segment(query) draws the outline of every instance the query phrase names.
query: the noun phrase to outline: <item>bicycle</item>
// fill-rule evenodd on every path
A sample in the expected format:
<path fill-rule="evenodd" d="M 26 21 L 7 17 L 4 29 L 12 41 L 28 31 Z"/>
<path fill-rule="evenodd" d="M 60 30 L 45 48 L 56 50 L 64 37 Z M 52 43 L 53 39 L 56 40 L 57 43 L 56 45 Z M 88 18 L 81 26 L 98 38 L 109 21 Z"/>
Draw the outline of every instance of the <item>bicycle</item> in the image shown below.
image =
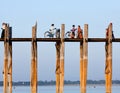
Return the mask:
<path fill-rule="evenodd" d="M 50 31 L 46 31 L 44 34 L 44 38 L 54 38 L 55 35 L 56 38 L 60 38 L 60 29 L 56 29 L 55 33 L 51 33 Z"/>
<path fill-rule="evenodd" d="M 65 34 L 65 38 L 71 38 L 72 32 L 71 31 L 67 31 Z"/>

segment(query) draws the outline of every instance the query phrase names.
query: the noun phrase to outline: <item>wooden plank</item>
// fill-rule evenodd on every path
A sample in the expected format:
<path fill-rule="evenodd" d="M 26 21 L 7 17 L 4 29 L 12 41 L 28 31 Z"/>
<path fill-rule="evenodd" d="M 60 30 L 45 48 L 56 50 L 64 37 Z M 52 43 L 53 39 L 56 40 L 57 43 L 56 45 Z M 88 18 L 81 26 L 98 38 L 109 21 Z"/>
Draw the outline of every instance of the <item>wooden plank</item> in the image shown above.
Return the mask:
<path fill-rule="evenodd" d="M 8 51 L 9 47 L 8 36 L 9 27 L 7 26 L 5 27 L 5 31 L 4 44 L 4 65 L 3 76 L 4 78 L 3 83 L 3 87 L 4 93 L 8 93 L 8 57 L 9 49 Z"/>
<path fill-rule="evenodd" d="M 106 84 L 106 93 L 112 93 L 112 24 L 111 22 L 108 28 L 109 31 L 108 36 L 108 41 L 106 43 L 106 61 L 105 70 Z"/>
<path fill-rule="evenodd" d="M 82 82 L 81 87 L 81 93 L 86 93 L 86 89 L 87 77 L 87 72 L 88 58 L 88 24 L 85 24 L 84 27 L 84 34 L 83 47 L 83 63 L 82 67 L 83 65 L 82 69 L 83 67 L 82 79 L 81 84 Z"/>
<path fill-rule="evenodd" d="M 58 38 L 36 38 L 36 41 L 39 42 L 58 42 L 62 39 Z M 10 41 L 15 42 L 31 42 L 32 40 L 32 38 L 11 38 Z M 88 38 L 88 42 L 106 42 L 107 41 L 106 38 Z M 84 39 L 80 39 L 74 38 L 75 39 L 68 38 L 64 38 L 64 42 L 82 42 L 83 40 Z M 120 38 L 116 38 L 111 41 L 113 42 L 120 42 Z M 0 39 L 1 42 L 5 40 L 1 38 Z"/>
<path fill-rule="evenodd" d="M 61 26 L 61 41 L 60 54 L 60 93 L 63 93 L 64 83 L 64 39 L 65 25 L 63 23 Z"/>
<path fill-rule="evenodd" d="M 88 38 L 88 42 L 106 42 L 106 38 Z"/>
<path fill-rule="evenodd" d="M 39 42 L 58 42 L 62 39 L 58 38 L 36 38 L 36 41 Z M 11 38 L 10 41 L 15 42 L 31 42 L 32 40 L 32 38 Z M 88 42 L 106 42 L 106 38 L 88 38 Z M 83 40 L 84 39 L 73 38 L 75 39 L 69 38 L 64 38 L 64 42 L 82 42 Z M 112 41 L 114 42 L 120 42 L 120 38 L 117 38 Z M 0 38 L 0 41 L 4 41 L 5 40 Z"/>
<path fill-rule="evenodd" d="M 88 42 L 106 42 L 106 38 L 88 38 Z M 63 41 L 68 42 L 83 42 L 83 39 L 73 38 L 75 39 L 71 38 L 65 38 L 65 40 Z M 116 41 L 115 39 L 114 41 Z"/>
<path fill-rule="evenodd" d="M 72 38 L 64 38 L 64 42 L 82 42 L 83 40 L 84 39 Z"/>
<path fill-rule="evenodd" d="M 60 42 L 56 42 L 55 47 L 56 45 L 56 72 L 55 70 L 56 74 L 56 93 L 60 93 Z"/>
<path fill-rule="evenodd" d="M 31 49 L 32 53 L 31 51 L 32 55 L 31 53 L 32 56 L 31 63 L 31 93 L 37 93 L 37 46 L 36 37 L 37 23 L 36 25 L 32 27 L 32 45 Z"/>

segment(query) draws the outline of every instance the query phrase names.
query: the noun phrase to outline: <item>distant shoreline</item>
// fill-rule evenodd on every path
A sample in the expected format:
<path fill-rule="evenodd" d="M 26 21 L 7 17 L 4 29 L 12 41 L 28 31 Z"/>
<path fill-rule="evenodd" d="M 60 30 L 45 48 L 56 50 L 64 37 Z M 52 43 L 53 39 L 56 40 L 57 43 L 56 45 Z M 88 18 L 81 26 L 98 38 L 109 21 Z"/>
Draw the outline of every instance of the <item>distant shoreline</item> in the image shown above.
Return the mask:
<path fill-rule="evenodd" d="M 105 86 L 105 84 L 87 84 L 87 87 L 93 87 L 94 88 L 100 86 Z M 30 85 L 13 85 L 13 87 L 30 87 Z M 65 84 L 64 86 L 81 86 L 78 84 L 66 84 L 68 85 Z M 37 85 L 40 86 L 57 86 L 55 85 Z M 112 86 L 120 86 L 120 84 L 112 84 Z M 0 86 L 0 87 L 4 87 L 2 86 Z"/>
<path fill-rule="evenodd" d="M 105 86 L 105 80 L 97 80 L 99 81 L 93 80 L 87 80 L 87 86 Z M 56 85 L 56 81 L 50 80 L 52 81 L 38 81 L 38 86 L 55 86 Z M 75 81 L 65 80 L 64 83 L 65 86 L 80 86 L 80 81 Z M 30 86 L 30 81 L 19 81 L 17 82 L 13 82 L 13 86 Z M 120 80 L 113 80 L 112 83 L 113 86 L 120 86 Z M 0 86 L 3 86 L 3 81 L 0 81 Z"/>

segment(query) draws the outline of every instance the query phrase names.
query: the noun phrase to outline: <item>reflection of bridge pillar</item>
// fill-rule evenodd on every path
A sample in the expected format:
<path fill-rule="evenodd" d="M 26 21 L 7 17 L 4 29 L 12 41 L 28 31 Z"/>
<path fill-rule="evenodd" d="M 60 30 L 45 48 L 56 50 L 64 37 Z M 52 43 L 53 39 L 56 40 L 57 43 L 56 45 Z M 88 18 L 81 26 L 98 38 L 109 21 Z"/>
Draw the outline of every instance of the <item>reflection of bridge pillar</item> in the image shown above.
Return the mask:
<path fill-rule="evenodd" d="M 31 51 L 32 56 L 31 63 L 31 93 L 37 93 L 37 45 L 36 36 L 37 26 L 37 22 L 36 25 L 32 27 L 32 45 L 31 49 L 32 53 Z"/>
<path fill-rule="evenodd" d="M 81 59 L 83 57 L 83 61 L 81 60 L 81 66 L 80 67 L 81 67 L 81 71 L 80 72 L 81 72 L 81 75 L 80 78 L 82 78 L 80 79 L 81 80 L 81 93 L 86 93 L 86 83 L 87 83 L 87 65 L 88 65 L 88 24 L 86 24 L 84 25 L 84 38 L 83 38 L 83 47 L 81 46 L 81 50 L 83 48 L 83 56 L 81 55 Z M 81 52 L 82 52 L 82 51 Z M 82 53 L 81 54 L 82 54 Z"/>
<path fill-rule="evenodd" d="M 64 39 L 65 25 L 63 23 L 61 26 L 61 39 L 60 52 L 60 93 L 63 93 L 64 83 Z"/>
<path fill-rule="evenodd" d="M 110 23 L 108 27 L 108 37 L 105 48 L 106 48 L 106 57 L 105 70 L 106 84 L 106 93 L 112 93 L 112 23 Z"/>

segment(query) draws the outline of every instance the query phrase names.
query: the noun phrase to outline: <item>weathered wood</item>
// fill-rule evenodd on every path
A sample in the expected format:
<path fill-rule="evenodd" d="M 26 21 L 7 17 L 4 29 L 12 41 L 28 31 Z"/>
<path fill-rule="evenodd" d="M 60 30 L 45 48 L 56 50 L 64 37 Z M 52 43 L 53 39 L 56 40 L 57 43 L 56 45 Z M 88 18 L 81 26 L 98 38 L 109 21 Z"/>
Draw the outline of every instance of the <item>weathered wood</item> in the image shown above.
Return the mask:
<path fill-rule="evenodd" d="M 80 45 L 80 89 L 82 89 L 82 86 L 83 82 L 82 84 L 83 76 L 83 42 L 81 42 Z"/>
<path fill-rule="evenodd" d="M 8 71 L 9 81 L 9 93 L 12 93 L 12 41 L 10 45 L 9 43 L 9 53 L 10 51 L 9 60 L 9 66 L 8 70 L 10 71 Z"/>
<path fill-rule="evenodd" d="M 39 42 L 60 42 L 61 39 L 59 38 L 36 38 L 36 41 Z M 11 38 L 10 41 L 15 42 L 31 42 L 32 40 L 32 38 Z M 88 42 L 106 42 L 107 41 L 106 38 L 88 38 Z M 84 39 L 73 38 L 75 39 L 68 38 L 64 38 L 64 42 L 82 42 L 83 40 Z M 111 41 L 113 42 L 120 42 L 120 38 L 116 38 Z M 5 40 L 1 38 L 0 39 L 1 42 Z"/>
<path fill-rule="evenodd" d="M 8 36 L 9 32 L 8 34 L 9 28 L 8 26 L 5 27 L 5 31 L 4 44 L 4 65 L 3 76 L 4 78 L 3 83 L 3 87 L 4 93 L 8 93 L 8 83 L 9 85 L 8 80 L 8 59 L 9 47 L 9 43 L 8 38 L 9 40 Z"/>
<path fill-rule="evenodd" d="M 64 39 L 65 25 L 63 23 L 61 26 L 61 40 L 60 53 L 60 93 L 63 93 L 64 85 Z"/>
<path fill-rule="evenodd" d="M 55 70 L 56 74 L 56 93 L 60 93 L 60 42 L 56 42 L 55 47 L 56 45 L 56 72 Z"/>
<path fill-rule="evenodd" d="M 37 93 L 37 46 L 36 37 L 37 23 L 36 25 L 32 27 L 32 45 L 31 49 L 32 53 L 31 51 L 32 55 L 31 53 L 32 56 L 31 63 L 31 93 Z"/>
<path fill-rule="evenodd" d="M 87 77 L 87 71 L 88 57 L 88 26 L 86 23 L 84 26 L 84 34 L 83 47 L 83 62 L 82 67 L 83 65 L 82 69 L 83 67 L 82 71 L 83 70 L 82 74 L 81 78 L 82 76 L 82 79 L 81 84 L 82 82 L 81 87 L 81 93 L 86 93 L 86 89 Z"/>
<path fill-rule="evenodd" d="M 58 38 L 36 38 L 36 41 L 39 42 L 58 42 L 62 39 Z M 32 40 L 32 38 L 11 38 L 10 41 L 15 42 L 31 42 Z M 88 42 L 106 42 L 107 41 L 106 38 L 88 38 Z M 73 38 L 75 39 L 69 38 L 64 38 L 64 42 L 82 42 L 83 40 L 84 39 Z M 116 38 L 112 41 L 115 42 L 120 42 L 120 38 Z M 4 41 L 4 39 L 0 38 L 0 41 Z"/>
<path fill-rule="evenodd" d="M 88 38 L 88 42 L 106 42 L 106 38 Z M 75 38 L 65 38 L 64 41 L 67 42 L 83 42 L 83 39 Z M 112 40 L 115 42 L 116 40 Z M 117 41 L 118 41 L 119 40 L 117 40 Z"/>
<path fill-rule="evenodd" d="M 12 41 L 9 41 L 9 57 L 8 70 L 9 84 L 9 93 L 12 93 Z M 9 27 L 9 40 L 12 36 L 12 27 Z"/>
<path fill-rule="evenodd" d="M 106 43 L 106 61 L 105 70 L 106 84 L 106 93 L 111 93 L 112 91 L 112 24 L 111 22 L 108 28 L 109 32 L 108 33 L 108 41 Z"/>

